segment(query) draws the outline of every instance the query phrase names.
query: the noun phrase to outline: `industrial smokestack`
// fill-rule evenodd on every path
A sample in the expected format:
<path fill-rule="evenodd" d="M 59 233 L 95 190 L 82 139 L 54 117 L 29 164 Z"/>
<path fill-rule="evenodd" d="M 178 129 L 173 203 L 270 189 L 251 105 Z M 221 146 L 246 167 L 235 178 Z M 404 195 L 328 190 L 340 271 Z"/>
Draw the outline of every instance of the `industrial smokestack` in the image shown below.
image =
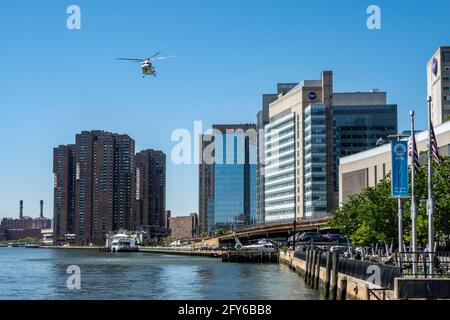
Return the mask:
<path fill-rule="evenodd" d="M 19 218 L 22 219 L 23 219 L 23 200 L 20 200 L 20 207 Z"/>
<path fill-rule="evenodd" d="M 44 201 L 42 200 L 40 200 L 40 218 L 43 219 L 44 217 L 43 209 L 44 203 Z"/>

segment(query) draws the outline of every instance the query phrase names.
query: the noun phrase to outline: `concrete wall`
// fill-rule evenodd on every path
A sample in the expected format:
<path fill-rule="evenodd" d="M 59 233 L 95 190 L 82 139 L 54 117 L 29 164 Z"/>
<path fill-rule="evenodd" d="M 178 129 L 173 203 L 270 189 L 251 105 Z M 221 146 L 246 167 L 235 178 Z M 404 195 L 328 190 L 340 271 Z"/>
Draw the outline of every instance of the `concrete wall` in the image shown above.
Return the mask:
<path fill-rule="evenodd" d="M 369 294 L 369 289 L 375 289 L 374 292 L 381 297 L 382 293 L 376 290 L 382 288 L 369 282 L 340 273 L 338 273 L 337 282 L 337 288 L 339 299 L 352 300 L 377 300 L 374 296 Z M 281 262 L 288 264 L 297 273 L 303 278 L 305 277 L 306 269 L 306 262 L 293 256 L 293 252 L 280 252 L 279 258 Z M 323 293 L 325 290 L 326 269 L 320 266 L 319 277 L 319 288 Z M 385 299 L 390 300 L 394 299 L 395 295 L 393 290 L 387 290 L 385 293 Z"/>

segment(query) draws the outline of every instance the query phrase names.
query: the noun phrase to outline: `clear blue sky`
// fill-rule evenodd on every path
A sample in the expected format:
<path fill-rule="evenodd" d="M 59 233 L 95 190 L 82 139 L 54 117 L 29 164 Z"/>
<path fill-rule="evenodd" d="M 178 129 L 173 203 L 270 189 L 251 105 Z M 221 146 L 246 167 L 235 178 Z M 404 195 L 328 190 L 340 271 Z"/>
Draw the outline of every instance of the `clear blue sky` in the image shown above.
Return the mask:
<path fill-rule="evenodd" d="M 302 1 L 220 0 L 185 1 L 100 1 L 74 0 L 46 1 L 0 0 L 0 216 L 17 216 L 19 199 L 25 200 L 25 215 L 37 216 L 40 198 L 46 202 L 46 215 L 51 217 L 53 196 L 52 148 L 60 144 L 72 143 L 76 132 L 87 129 L 100 129 L 128 134 L 136 140 L 137 149 L 154 148 L 164 150 L 170 156 L 172 131 L 177 128 L 192 129 L 194 120 L 203 120 L 206 127 L 214 123 L 255 122 L 255 116 L 261 105 L 261 94 L 274 91 L 277 82 L 296 82 L 305 79 L 318 79 L 322 70 L 334 70 L 336 91 L 364 91 L 376 88 L 387 91 L 389 102 L 399 104 L 399 130 L 408 129 L 408 110 L 416 109 L 418 129 L 426 125 L 426 62 L 438 46 L 450 44 L 449 1 Z M 167 207 L 177 215 L 197 211 L 198 166 L 174 166 L 168 161 Z M 141 79 L 139 65 L 114 60 L 119 56 L 146 57 L 157 51 L 177 55 L 176 60 L 158 62 L 159 78 Z M 366 28 L 366 10 L 369 4 L 378 4 L 382 11 L 382 30 L 372 31 Z M 71 4 L 80 5 L 82 15 L 82 30 L 66 29 L 66 7 Z"/>

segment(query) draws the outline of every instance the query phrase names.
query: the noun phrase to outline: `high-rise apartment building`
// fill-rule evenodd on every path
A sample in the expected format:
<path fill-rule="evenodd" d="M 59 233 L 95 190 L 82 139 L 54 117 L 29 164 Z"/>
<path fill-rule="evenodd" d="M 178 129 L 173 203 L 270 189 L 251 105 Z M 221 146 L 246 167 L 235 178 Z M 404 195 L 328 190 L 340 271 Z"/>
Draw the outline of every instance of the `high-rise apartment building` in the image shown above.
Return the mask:
<path fill-rule="evenodd" d="M 135 144 L 133 139 L 126 135 L 121 135 L 103 131 L 84 131 L 76 135 L 76 145 L 60 146 L 54 149 L 54 166 L 55 184 L 54 217 L 55 241 L 63 241 L 64 236 L 73 232 L 77 243 L 82 244 L 94 243 L 99 244 L 104 242 L 106 234 L 110 231 L 135 228 L 135 197 L 134 156 Z"/>
<path fill-rule="evenodd" d="M 450 46 L 439 47 L 427 64 L 427 87 L 428 96 L 431 96 L 432 100 L 431 118 L 434 126 L 438 126 L 444 122 L 450 120 Z"/>
<path fill-rule="evenodd" d="M 76 172 L 75 167 L 75 161 L 76 145 L 62 145 L 54 149 L 53 154 L 54 191 L 54 215 L 53 220 L 54 238 L 55 242 L 64 241 L 66 234 L 74 234 L 75 222 L 75 176 Z"/>
<path fill-rule="evenodd" d="M 165 201 L 166 197 L 166 155 L 161 151 L 149 149 L 137 153 L 135 157 L 136 197 L 136 226 L 149 226 L 165 228 L 167 224 L 166 219 Z"/>
<path fill-rule="evenodd" d="M 237 225 L 247 225 L 255 222 L 256 218 L 256 147 L 257 133 L 255 124 L 245 124 L 241 125 L 213 125 L 212 134 L 202 136 L 201 151 L 202 159 L 199 169 L 199 199 L 200 225 L 203 233 L 211 234 L 221 228 L 230 229 Z"/>

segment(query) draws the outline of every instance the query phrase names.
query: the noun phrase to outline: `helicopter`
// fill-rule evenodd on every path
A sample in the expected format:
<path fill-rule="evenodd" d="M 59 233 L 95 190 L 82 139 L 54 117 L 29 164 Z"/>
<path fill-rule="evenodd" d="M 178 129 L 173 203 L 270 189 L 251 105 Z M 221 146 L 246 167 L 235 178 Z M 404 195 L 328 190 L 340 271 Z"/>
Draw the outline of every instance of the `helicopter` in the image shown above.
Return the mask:
<path fill-rule="evenodd" d="M 159 57 L 159 55 L 163 52 L 157 52 L 152 56 L 148 58 L 141 59 L 137 58 L 116 58 L 119 60 L 124 60 L 129 61 L 140 62 L 143 75 L 143 79 L 147 76 L 151 76 L 152 75 L 156 77 L 157 74 L 155 68 L 152 63 L 152 61 L 162 60 L 166 59 L 175 58 L 175 56 L 165 56 Z"/>

